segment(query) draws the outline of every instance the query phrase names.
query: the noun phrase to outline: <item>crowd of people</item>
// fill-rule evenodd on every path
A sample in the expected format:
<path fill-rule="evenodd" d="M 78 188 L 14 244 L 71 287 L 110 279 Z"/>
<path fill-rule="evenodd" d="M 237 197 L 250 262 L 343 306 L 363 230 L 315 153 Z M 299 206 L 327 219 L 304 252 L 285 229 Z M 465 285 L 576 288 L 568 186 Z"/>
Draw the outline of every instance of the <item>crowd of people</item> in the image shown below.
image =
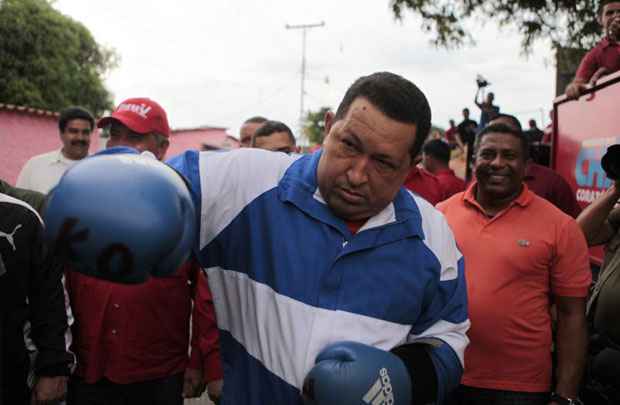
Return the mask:
<path fill-rule="evenodd" d="M 239 150 L 207 152 L 189 151 L 165 161 L 171 140 L 166 110 L 151 98 L 133 98 L 122 101 L 110 115 L 97 120 L 83 107 L 67 107 L 58 118 L 61 149 L 31 158 L 24 166 L 15 186 L 0 181 L 0 404 L 53 404 L 66 400 L 69 405 L 178 404 L 207 392 L 216 404 L 339 404 L 560 405 L 581 404 L 580 395 L 596 404 L 620 404 L 619 240 L 620 230 L 620 179 L 582 212 L 570 185 L 539 158 L 550 138 L 531 119 L 525 131 L 517 118 L 501 111 L 491 92 L 482 97 L 482 86 L 474 99 L 481 112 L 477 123 L 465 107 L 459 125 L 452 119 L 443 139 L 430 139 L 431 109 L 423 92 L 413 82 L 392 73 L 380 72 L 361 77 L 349 87 L 336 111 L 326 113 L 324 144 L 314 153 L 300 154 L 294 134 L 285 123 L 258 116 L 247 119 L 240 128 Z M 112 280 L 95 270 L 86 276 L 68 251 L 59 252 L 44 237 L 44 219 L 55 216 L 54 208 L 46 207 L 46 195 L 62 198 L 64 191 L 85 185 L 82 181 L 105 182 L 114 170 L 121 176 L 141 176 L 120 163 L 91 179 L 64 174 L 81 170 L 78 162 L 104 155 L 110 159 L 148 159 L 167 163 L 151 167 L 154 171 L 172 168 L 182 177 L 195 205 L 197 234 L 190 257 L 164 277 L 149 277 L 143 282 L 121 275 Z M 601 3 L 600 21 L 605 33 L 601 43 L 585 57 L 566 96 L 577 97 L 604 75 L 619 69 L 620 1 Z M 118 195 L 118 206 L 84 210 L 82 215 L 102 215 L 73 248 L 92 248 L 101 237 L 120 233 L 120 222 L 138 224 L 170 214 L 145 203 L 133 195 Z M 607 245 L 605 261 L 594 284 L 587 246 Z M 90 137 L 98 126 L 108 136 L 107 148 L 89 157 Z M 462 179 L 449 167 L 453 156 L 465 155 L 465 174 Z M 135 239 L 127 247 L 148 254 L 151 247 Z M 187 219 L 172 217 L 172 228 Z M 158 187 L 149 176 L 149 187 Z"/>

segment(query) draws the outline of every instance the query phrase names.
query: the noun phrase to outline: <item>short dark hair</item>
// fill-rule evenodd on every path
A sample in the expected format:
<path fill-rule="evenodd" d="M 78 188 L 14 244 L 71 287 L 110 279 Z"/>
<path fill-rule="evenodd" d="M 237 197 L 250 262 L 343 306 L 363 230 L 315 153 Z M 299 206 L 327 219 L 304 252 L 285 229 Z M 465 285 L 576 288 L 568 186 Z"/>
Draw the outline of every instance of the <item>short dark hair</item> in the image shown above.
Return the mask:
<path fill-rule="evenodd" d="M 76 119 L 80 119 L 88 121 L 90 125 L 91 131 L 94 130 L 95 125 L 95 121 L 93 115 L 86 109 L 82 107 L 78 106 L 73 106 L 66 108 L 61 111 L 59 117 L 58 125 L 60 132 L 64 132 L 69 121 Z"/>
<path fill-rule="evenodd" d="M 267 120 L 256 130 L 252 138 L 251 145 L 253 147 L 255 146 L 256 142 L 255 143 L 256 138 L 261 137 L 269 136 L 277 132 L 284 132 L 288 134 L 289 138 L 293 145 L 296 145 L 296 140 L 290 128 L 285 124 L 279 121 Z"/>
<path fill-rule="evenodd" d="M 493 122 L 503 118 L 508 120 L 512 123 L 511 124 L 516 130 L 521 131 L 523 130 L 522 126 L 518 118 L 517 118 L 513 115 L 504 113 L 500 113 L 494 117 L 490 122 L 490 125 L 499 125 L 499 123 L 497 124 L 492 124 Z M 504 124 L 502 125 L 506 125 L 510 126 L 509 124 Z"/>
<path fill-rule="evenodd" d="M 469 108 L 463 108 L 462 112 L 466 112 L 469 113 L 470 112 Z"/>
<path fill-rule="evenodd" d="M 365 98 L 384 114 L 390 118 L 403 123 L 411 123 L 416 125 L 416 135 L 415 140 L 409 151 L 412 158 L 418 154 L 429 133 L 431 126 L 431 111 L 427 99 L 421 90 L 410 81 L 398 75 L 388 72 L 379 72 L 366 76 L 360 77 L 349 87 L 336 111 L 335 120 L 342 119 L 347 113 L 352 103 L 358 98 Z"/>
<path fill-rule="evenodd" d="M 429 156 L 447 165 L 449 163 L 451 155 L 451 151 L 449 145 L 443 141 L 438 139 L 434 139 L 429 141 L 424 144 L 422 149 L 424 154 Z"/>
<path fill-rule="evenodd" d="M 250 118 L 249 118 L 242 123 L 245 124 L 254 123 L 261 124 L 267 122 L 268 120 L 267 118 L 260 116 L 254 116 Z"/>
<path fill-rule="evenodd" d="M 483 137 L 491 133 L 495 133 L 508 134 L 514 136 L 520 140 L 524 159 L 526 162 L 529 158 L 529 141 L 527 136 L 520 130 L 515 129 L 514 127 L 506 124 L 495 124 L 489 125 L 482 129 L 476 136 L 474 146 L 474 150 L 476 154 L 482 141 Z"/>

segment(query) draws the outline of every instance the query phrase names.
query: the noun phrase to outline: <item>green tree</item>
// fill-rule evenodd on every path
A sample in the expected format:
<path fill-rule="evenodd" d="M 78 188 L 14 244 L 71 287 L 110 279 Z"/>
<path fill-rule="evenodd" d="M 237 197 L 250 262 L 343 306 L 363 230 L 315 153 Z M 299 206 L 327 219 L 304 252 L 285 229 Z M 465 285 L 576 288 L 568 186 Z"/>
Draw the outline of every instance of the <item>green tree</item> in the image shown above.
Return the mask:
<path fill-rule="evenodd" d="M 533 43 L 539 39 L 550 39 L 554 47 L 590 48 L 600 36 L 600 28 L 596 19 L 598 5 L 601 0 L 390 0 L 393 13 L 397 19 L 402 19 L 405 10 L 409 10 L 422 17 L 422 26 L 423 30 L 434 35 L 433 42 L 440 47 L 452 48 L 475 42 L 475 38 L 466 29 L 465 22 L 473 19 L 495 21 L 500 27 L 509 26 L 516 27 L 522 38 L 522 49 L 526 52 L 530 51 Z"/>
<path fill-rule="evenodd" d="M 94 114 L 99 115 L 113 107 L 111 95 L 103 84 L 103 75 L 117 64 L 118 57 L 114 51 L 98 45 L 87 28 L 80 23 L 54 9 L 48 0 L 5 0 L 0 2 L 0 102 L 35 107 L 55 111 L 71 105 L 81 105 L 90 109 Z"/>
<path fill-rule="evenodd" d="M 309 111 L 306 116 L 304 120 L 304 129 L 303 127 L 304 134 L 311 144 L 322 144 L 324 136 L 325 128 L 325 123 L 324 118 L 326 113 L 332 109 L 329 107 L 322 107 L 317 111 Z"/>

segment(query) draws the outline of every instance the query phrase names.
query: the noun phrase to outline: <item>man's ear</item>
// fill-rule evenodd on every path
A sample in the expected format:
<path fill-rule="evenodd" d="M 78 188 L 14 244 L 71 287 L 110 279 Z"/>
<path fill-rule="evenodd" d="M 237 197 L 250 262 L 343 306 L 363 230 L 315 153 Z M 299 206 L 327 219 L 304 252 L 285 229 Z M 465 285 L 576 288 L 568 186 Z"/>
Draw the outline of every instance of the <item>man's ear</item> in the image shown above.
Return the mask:
<path fill-rule="evenodd" d="M 331 111 L 327 111 L 324 118 L 325 125 L 325 129 L 323 139 L 325 139 L 331 130 L 332 127 L 335 121 L 335 116 L 333 112 Z"/>
<path fill-rule="evenodd" d="M 159 145 L 158 152 L 157 156 L 158 160 L 163 161 L 165 157 L 167 151 L 170 144 L 168 140 L 164 141 L 161 141 L 163 142 Z"/>
<path fill-rule="evenodd" d="M 411 167 L 416 166 L 422 161 L 422 157 L 423 158 L 421 153 L 418 153 L 416 156 L 411 159 Z"/>

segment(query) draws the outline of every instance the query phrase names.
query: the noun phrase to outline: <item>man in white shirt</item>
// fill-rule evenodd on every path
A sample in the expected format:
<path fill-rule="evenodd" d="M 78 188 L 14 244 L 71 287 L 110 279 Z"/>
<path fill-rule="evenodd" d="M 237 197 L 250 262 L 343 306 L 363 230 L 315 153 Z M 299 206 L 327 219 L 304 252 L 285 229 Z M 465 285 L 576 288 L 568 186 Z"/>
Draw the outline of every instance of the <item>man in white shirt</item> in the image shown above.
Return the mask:
<path fill-rule="evenodd" d="M 60 112 L 59 123 L 60 138 L 63 144 L 61 149 L 53 151 L 32 157 L 23 167 L 18 177 L 16 186 L 22 188 L 46 193 L 57 184 L 63 174 L 71 165 L 87 156 L 90 144 L 90 140 L 95 124 L 94 118 L 89 111 L 81 107 L 70 107 Z"/>

